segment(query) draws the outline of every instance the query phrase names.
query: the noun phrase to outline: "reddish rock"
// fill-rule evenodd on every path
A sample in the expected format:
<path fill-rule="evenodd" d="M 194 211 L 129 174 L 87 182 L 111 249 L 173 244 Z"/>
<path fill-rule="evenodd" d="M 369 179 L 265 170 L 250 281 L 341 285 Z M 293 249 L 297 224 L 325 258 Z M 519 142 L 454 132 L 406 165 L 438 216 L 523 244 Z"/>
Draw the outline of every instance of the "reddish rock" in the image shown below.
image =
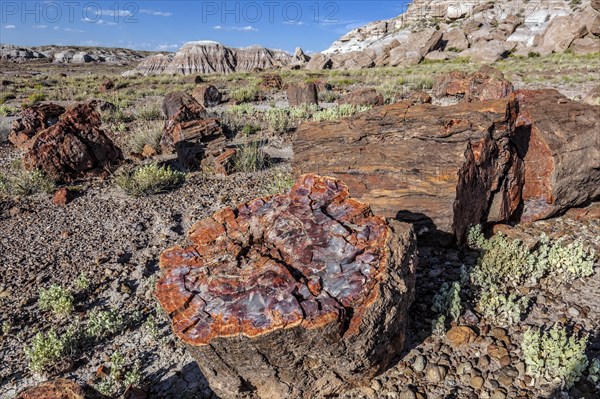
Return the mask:
<path fill-rule="evenodd" d="M 460 71 L 456 71 L 440 76 L 436 81 L 434 87 L 435 95 L 438 99 L 447 96 L 456 96 L 467 102 L 474 101 L 478 101 L 493 100 L 508 97 L 514 90 L 512 83 L 504 78 L 504 75 L 499 71 L 491 67 L 485 66 L 478 71 L 472 74 Z"/>
<path fill-rule="evenodd" d="M 141 155 L 144 158 L 150 158 L 156 156 L 158 153 L 157 149 L 152 146 L 148 144 L 145 144 L 142 150 Z"/>
<path fill-rule="evenodd" d="M 53 198 L 53 204 L 60 206 L 64 206 L 71 202 L 75 197 L 75 193 L 71 190 L 67 188 L 62 188 L 58 190 L 57 190 Z"/>
<path fill-rule="evenodd" d="M 349 93 L 337 101 L 338 104 L 349 104 L 359 106 L 379 106 L 384 105 L 384 99 L 382 95 L 378 93 L 375 89 L 368 88 Z"/>
<path fill-rule="evenodd" d="M 163 153 L 177 153 L 178 158 L 184 167 L 195 168 L 199 166 L 199 161 L 208 154 L 220 151 L 225 144 L 225 137 L 221 126 L 218 120 L 214 119 L 203 119 L 178 122 L 176 117 L 166 122 L 161 143 L 161 148 Z"/>
<path fill-rule="evenodd" d="M 517 212 L 520 196 L 520 180 L 522 163 L 510 142 L 516 117 L 517 104 L 511 98 L 486 102 L 465 103 L 444 107 L 427 104 L 417 105 L 407 101 L 374 109 L 351 118 L 335 122 L 306 123 L 299 126 L 293 146 L 294 154 L 293 170 L 296 175 L 313 171 L 343 179 L 358 199 L 368 202 L 377 214 L 416 223 L 418 232 L 427 235 L 438 232 L 451 233 L 461 240 L 469 226 L 488 221 L 508 220 Z"/>
<path fill-rule="evenodd" d="M 79 385 L 72 381 L 62 378 L 42 383 L 35 387 L 29 388 L 19 393 L 16 397 L 16 399 L 85 399 L 84 391 Z"/>
<path fill-rule="evenodd" d="M 212 107 L 216 106 L 220 104 L 222 100 L 222 95 L 216 87 L 211 85 L 199 85 L 193 90 L 192 96 L 198 103 L 205 107 Z"/>
<path fill-rule="evenodd" d="M 405 94 L 403 97 L 404 100 L 410 101 L 416 104 L 431 104 L 432 100 L 431 96 L 427 93 L 423 91 L 415 90 L 414 90 Z"/>
<path fill-rule="evenodd" d="M 572 219 L 579 220 L 600 220 L 600 203 L 595 203 L 583 208 L 575 208 L 571 209 L 567 212 L 565 216 Z"/>
<path fill-rule="evenodd" d="M 600 197 L 600 148 L 598 144 L 600 128 L 600 107 L 586 104 L 568 99 L 556 90 L 542 90 L 538 91 L 516 91 L 519 104 L 519 116 L 516 126 L 519 133 L 516 142 L 519 153 L 524 161 L 524 180 L 522 197 L 523 205 L 521 221 L 532 221 L 551 217 L 571 207 L 575 207 Z"/>
<path fill-rule="evenodd" d="M 115 82 L 109 79 L 106 79 L 100 84 L 98 89 L 100 93 L 105 93 L 111 90 L 115 87 Z"/>
<path fill-rule="evenodd" d="M 289 106 L 298 106 L 303 105 L 318 104 L 318 98 L 316 86 L 313 82 L 303 82 L 296 84 L 289 84 L 287 90 L 287 97 Z"/>
<path fill-rule="evenodd" d="M 38 133 L 31 141 L 28 152 L 24 155 L 24 164 L 29 169 L 40 169 L 57 182 L 69 181 L 79 178 L 91 176 L 105 175 L 111 166 L 119 162 L 123 157 L 121 151 L 100 128 L 101 122 L 100 117 L 91 103 L 81 103 L 73 106 L 62 115 L 58 123 Z"/>
<path fill-rule="evenodd" d="M 280 90 L 283 88 L 283 81 L 280 75 L 270 74 L 269 75 L 265 75 L 261 76 L 261 81 L 260 85 L 263 89 Z"/>
<path fill-rule="evenodd" d="M 225 148 L 221 153 L 209 154 L 202 160 L 201 165 L 203 170 L 212 174 L 225 176 L 230 174 L 233 168 L 233 161 L 235 156 L 237 152 L 235 148 Z"/>
<path fill-rule="evenodd" d="M 175 115 L 180 114 L 176 117 L 181 121 L 206 118 L 208 115 L 204 107 L 190 95 L 182 92 L 174 92 L 166 95 L 163 100 L 162 107 L 163 114 L 169 119 L 175 117 Z"/>
<path fill-rule="evenodd" d="M 9 141 L 18 148 L 22 150 L 27 150 L 30 146 L 30 139 L 39 132 L 55 124 L 59 121 L 59 117 L 66 111 L 64 107 L 51 103 L 49 104 L 35 105 L 21 110 L 19 118 L 13 121 L 11 130 L 8 137 Z"/>
<path fill-rule="evenodd" d="M 464 346 L 475 341 L 477 335 L 473 329 L 467 326 L 455 326 L 446 333 L 446 337 L 452 347 Z"/>
<path fill-rule="evenodd" d="M 341 181 L 307 174 L 300 178 L 288 194 L 253 200 L 234 209 L 227 208 L 195 225 L 188 236 L 193 246 L 170 248 L 161 255 L 160 263 L 163 273 L 156 286 L 155 295 L 172 320 L 173 329 L 194 357 L 214 392 L 222 398 L 274 398 L 304 398 L 327 397 L 357 386 L 368 384 L 371 378 L 387 368 L 392 358 L 402 350 L 408 308 L 413 300 L 416 247 L 411 226 L 374 216 L 367 204 L 349 198 L 348 189 Z"/>

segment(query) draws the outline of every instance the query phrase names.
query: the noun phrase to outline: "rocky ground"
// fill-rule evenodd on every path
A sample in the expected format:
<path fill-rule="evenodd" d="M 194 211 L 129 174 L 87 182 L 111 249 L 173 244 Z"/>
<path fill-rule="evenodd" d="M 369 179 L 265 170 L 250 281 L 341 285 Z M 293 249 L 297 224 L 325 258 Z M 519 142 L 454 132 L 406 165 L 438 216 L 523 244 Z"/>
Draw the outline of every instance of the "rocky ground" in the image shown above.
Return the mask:
<path fill-rule="evenodd" d="M 192 358 L 172 334 L 166 316 L 158 309 L 152 293 L 158 273 L 158 258 L 163 249 L 185 242 L 186 231 L 197 221 L 222 208 L 278 191 L 277 182 L 289 174 L 293 131 L 278 134 L 267 121 L 245 114 L 241 121 L 229 121 L 238 134 L 245 125 L 259 125 L 257 137 L 269 144 L 267 150 L 280 161 L 263 171 L 218 177 L 206 172 L 188 173 L 182 186 L 168 193 L 138 198 L 127 195 L 110 178 L 104 181 L 85 181 L 78 185 L 78 196 L 66 207 L 54 205 L 50 194 L 41 193 L 31 196 L 0 195 L 0 270 L 0 321 L 3 331 L 0 337 L 0 398 L 10 398 L 23 388 L 57 375 L 85 384 L 90 395 L 100 395 L 92 388 L 98 384 L 115 351 L 122 354 L 128 367 L 140 360 L 142 381 L 139 386 L 154 398 L 186 397 L 215 398 Z M 600 357 L 600 270 L 596 264 L 596 274 L 568 285 L 550 278 L 524 291 L 531 302 L 523 321 L 499 329 L 477 315 L 473 298 L 478 294 L 466 286 L 463 291 L 461 324 L 470 326 L 471 342 L 466 344 L 432 329 L 432 298 L 443 283 L 461 280 L 461 268 L 468 270 L 477 262 L 478 253 L 466 247 L 449 247 L 420 243 L 416 301 L 410 311 L 406 350 L 389 370 L 374 380 L 369 387 L 351 390 L 343 398 L 526 398 L 549 397 L 598 398 L 598 392 L 584 377 L 568 394 L 546 389 L 526 376 L 520 344 L 524 330 L 531 326 L 549 326 L 559 322 L 590 334 L 588 358 Z M 120 78 L 120 70 L 74 67 L 65 78 L 56 77 L 58 70 L 20 64 L 4 71 L 0 79 L 11 82 L 2 87 L 2 94 L 13 93 L 17 97 L 4 103 L 16 108 L 31 95 L 41 91 L 47 99 L 63 103 L 94 98 L 117 101 L 121 112 L 133 117 L 106 121 L 104 127 L 120 146 L 126 147 L 140 123 L 140 110 L 153 109 L 167 91 L 193 89 L 193 78 L 176 77 Z M 285 83 L 311 79 L 334 86 L 333 94 L 321 101 L 330 107 L 337 96 L 358 88 L 377 87 L 388 102 L 413 89 L 432 90 L 432 76 L 450 70 L 475 70 L 475 65 L 448 63 L 425 64 L 407 69 L 377 69 L 354 72 L 323 71 L 312 75 L 301 72 L 281 72 Z M 528 60 L 513 59 L 496 65 L 520 88 L 555 87 L 572 99 L 582 99 L 599 80 L 597 59 L 567 55 Z M 53 327 L 63 334 L 71 327 L 85 328 L 93 311 L 115 309 L 123 320 L 118 330 L 96 340 L 79 340 L 70 353 L 44 376 L 30 372 L 24 350 L 31 348 L 34 336 Z M 592 205 L 587 216 L 578 218 L 576 213 L 517 227 L 511 234 L 517 237 L 538 237 L 543 233 L 571 241 L 577 239 L 600 252 L 600 223 L 596 206 Z M 64 318 L 39 310 L 39 292 L 53 284 L 68 288 L 74 293 L 74 311 Z M 249 74 L 203 77 L 229 96 L 241 87 L 259 84 L 260 77 Z M 22 154 L 4 140 L 0 145 L 0 174 L 10 174 Z M 269 90 L 264 100 L 250 103 L 255 109 L 268 109 L 282 105 L 284 97 L 282 90 Z M 109 93 L 98 93 L 98 85 L 109 76 L 117 81 L 117 88 Z M 233 105 L 225 104 L 210 111 L 219 115 Z M 89 280 L 89 287 L 79 283 L 82 275 Z M 114 390 L 115 396 L 123 394 L 123 388 Z"/>

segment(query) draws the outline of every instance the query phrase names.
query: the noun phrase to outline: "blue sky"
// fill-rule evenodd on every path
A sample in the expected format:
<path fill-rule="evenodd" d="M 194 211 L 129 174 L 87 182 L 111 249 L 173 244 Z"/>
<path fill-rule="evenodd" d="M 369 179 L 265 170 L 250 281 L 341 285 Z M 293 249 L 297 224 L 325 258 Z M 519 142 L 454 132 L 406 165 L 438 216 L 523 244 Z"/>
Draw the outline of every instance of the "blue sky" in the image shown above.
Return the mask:
<path fill-rule="evenodd" d="M 392 18 L 402 13 L 410 1 L 379 1 L 353 0 L 331 1 L 291 1 L 283 0 L 247 1 L 171 1 L 149 0 L 127 1 L 89 1 L 85 0 L 45 1 L 0 0 L 0 42 L 28 46 L 48 44 L 124 47 L 145 50 L 176 51 L 184 42 L 200 40 L 214 40 L 233 47 L 241 47 L 255 44 L 292 51 L 298 46 L 309 52 L 316 52 L 328 48 L 332 42 L 348 31 L 372 21 Z"/>

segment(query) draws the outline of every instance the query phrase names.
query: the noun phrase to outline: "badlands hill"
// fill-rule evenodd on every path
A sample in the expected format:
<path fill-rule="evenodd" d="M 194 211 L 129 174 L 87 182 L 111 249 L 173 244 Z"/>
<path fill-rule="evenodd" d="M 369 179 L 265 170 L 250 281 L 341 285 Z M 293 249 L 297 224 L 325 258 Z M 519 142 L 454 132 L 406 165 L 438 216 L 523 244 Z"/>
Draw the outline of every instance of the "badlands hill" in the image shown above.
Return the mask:
<path fill-rule="evenodd" d="M 35 61 L 61 63 L 59 64 L 71 63 L 76 64 L 95 63 L 119 64 L 123 65 L 139 61 L 150 55 L 154 54 L 154 52 L 133 50 L 122 48 L 91 47 L 77 46 L 63 46 L 49 45 L 33 47 L 26 47 L 0 43 L 0 61 L 9 62 L 24 62 Z"/>
<path fill-rule="evenodd" d="M 149 57 L 140 63 L 136 69 L 126 74 L 134 74 L 150 75 L 163 73 L 188 75 L 198 73 L 208 74 L 213 73 L 229 73 L 237 71 L 250 71 L 258 69 L 267 69 L 287 66 L 294 60 L 294 56 L 284 51 L 269 49 L 259 46 L 252 46 L 244 48 L 232 48 L 213 41 L 197 41 L 187 43 L 174 54 L 160 54 Z"/>
<path fill-rule="evenodd" d="M 389 20 L 377 21 L 351 31 L 340 38 L 321 54 L 315 55 L 307 67 L 311 69 L 333 68 L 350 69 L 418 64 L 424 60 L 445 60 L 463 57 L 475 62 L 493 62 L 511 54 L 525 56 L 569 51 L 579 54 L 600 53 L 600 1 L 533 0 L 525 2 L 509 1 L 469 1 L 459 2 L 443 0 L 415 0 L 405 13 Z"/>

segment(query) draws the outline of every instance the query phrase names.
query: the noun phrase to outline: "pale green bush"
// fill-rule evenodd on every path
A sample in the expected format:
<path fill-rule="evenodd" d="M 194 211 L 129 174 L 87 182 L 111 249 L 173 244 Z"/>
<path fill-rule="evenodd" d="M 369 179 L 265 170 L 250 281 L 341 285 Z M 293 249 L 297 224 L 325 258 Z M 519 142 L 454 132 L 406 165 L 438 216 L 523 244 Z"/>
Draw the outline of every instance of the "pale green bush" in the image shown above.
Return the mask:
<path fill-rule="evenodd" d="M 104 310 L 93 309 L 89 314 L 85 331 L 85 335 L 89 338 L 99 340 L 118 333 L 123 330 L 126 325 L 126 320 L 116 309 Z"/>
<path fill-rule="evenodd" d="M 569 336 L 566 329 L 555 326 L 547 332 L 529 330 L 525 332 L 521 346 L 528 375 L 536 379 L 543 378 L 561 388 L 568 389 L 572 387 L 574 383 L 578 381 L 589 363 L 585 353 L 587 337 L 577 338 L 573 336 Z"/>
<path fill-rule="evenodd" d="M 367 111 L 372 108 L 369 106 L 357 106 L 349 104 L 343 104 L 338 106 L 333 107 L 317 112 L 313 115 L 313 121 L 319 122 L 326 121 L 333 121 L 352 116 L 358 113 Z"/>
<path fill-rule="evenodd" d="M 521 316 L 527 308 L 529 300 L 525 297 L 520 297 L 513 293 L 501 293 L 496 286 L 490 286 L 481 292 L 480 298 L 478 302 L 478 309 L 483 316 L 489 321 L 498 326 L 509 326 L 516 322 L 520 321 Z"/>
<path fill-rule="evenodd" d="M 432 311 L 451 317 L 452 320 L 456 321 L 460 316 L 462 308 L 460 295 L 461 289 L 460 285 L 457 281 L 451 284 L 443 283 L 438 292 L 433 299 Z"/>
<path fill-rule="evenodd" d="M 233 158 L 233 169 L 238 172 L 247 173 L 257 172 L 267 167 L 269 163 L 269 159 L 266 153 L 260 149 L 257 142 L 250 142 L 237 147 L 235 156 Z"/>
<path fill-rule="evenodd" d="M 166 192 L 172 190 L 183 182 L 185 178 L 185 174 L 181 172 L 172 170 L 169 168 L 153 163 L 138 168 L 131 172 L 123 172 L 115 178 L 115 183 L 129 194 L 135 196 L 142 196 Z"/>
<path fill-rule="evenodd" d="M 57 364 L 63 363 L 69 355 L 69 352 L 73 344 L 75 334 L 75 330 L 68 330 L 64 335 L 59 336 L 55 330 L 51 329 L 46 335 L 40 332 L 34 336 L 31 347 L 25 349 L 25 354 L 29 360 L 29 368 L 36 373 L 43 373 Z"/>
<path fill-rule="evenodd" d="M 58 315 L 67 315 L 73 312 L 74 308 L 73 300 L 74 301 L 73 296 L 69 290 L 53 284 L 48 290 L 41 289 L 39 297 L 39 306 L 41 311 L 51 311 Z"/>

